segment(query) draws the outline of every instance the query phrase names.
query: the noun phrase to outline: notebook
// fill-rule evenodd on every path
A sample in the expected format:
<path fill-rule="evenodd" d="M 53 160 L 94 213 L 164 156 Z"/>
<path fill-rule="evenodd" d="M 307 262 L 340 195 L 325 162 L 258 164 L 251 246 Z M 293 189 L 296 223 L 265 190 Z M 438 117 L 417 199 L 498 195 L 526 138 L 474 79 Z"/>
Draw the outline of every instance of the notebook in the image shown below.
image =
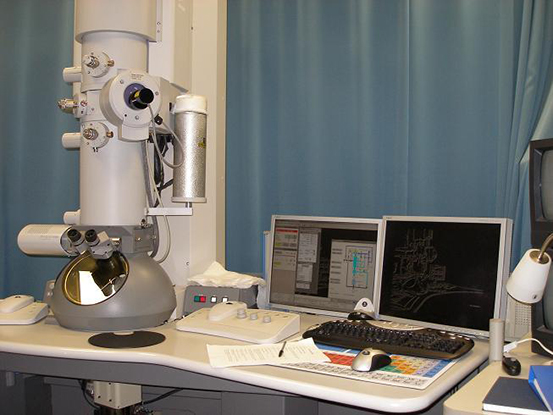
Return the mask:
<path fill-rule="evenodd" d="M 527 379 L 515 378 L 499 377 L 484 399 L 482 407 L 485 411 L 506 413 L 509 414 L 515 414 L 538 415 L 550 413 L 539 397 L 534 392 L 529 384 Z"/>

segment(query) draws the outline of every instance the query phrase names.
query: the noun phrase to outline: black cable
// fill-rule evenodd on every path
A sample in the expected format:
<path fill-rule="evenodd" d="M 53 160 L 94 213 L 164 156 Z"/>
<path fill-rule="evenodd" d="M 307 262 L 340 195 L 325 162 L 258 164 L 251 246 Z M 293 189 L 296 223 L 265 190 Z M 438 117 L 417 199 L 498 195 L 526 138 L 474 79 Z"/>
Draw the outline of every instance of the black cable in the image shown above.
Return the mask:
<path fill-rule="evenodd" d="M 154 182 L 160 194 L 165 189 L 172 185 L 172 180 L 165 182 L 164 169 L 163 163 L 160 157 L 164 157 L 167 153 L 169 149 L 168 143 L 172 141 L 172 135 L 168 134 L 158 134 L 156 135 L 158 147 L 161 154 L 154 152 Z M 154 206 L 155 207 L 159 206 L 159 201 L 156 199 Z M 153 138 L 150 134 L 149 140 L 153 142 Z"/>
<path fill-rule="evenodd" d="M 160 156 L 157 151 L 154 151 L 153 157 L 154 167 L 153 166 L 154 173 L 153 171 L 154 185 L 159 188 L 159 183 L 164 181 L 164 173 L 163 164 Z M 153 207 L 157 207 L 159 204 L 159 202 L 156 197 Z M 153 140 L 152 136 L 150 138 Z M 158 141 L 159 143 L 159 138 Z"/>
<path fill-rule="evenodd" d="M 173 179 L 171 179 L 158 188 L 159 193 L 160 192 L 173 185 Z"/>
<path fill-rule="evenodd" d="M 185 388 L 178 388 L 167 392 L 155 398 L 151 399 L 147 401 L 143 401 L 142 404 L 143 405 L 151 404 L 152 403 L 166 398 L 178 392 L 183 390 Z"/>
<path fill-rule="evenodd" d="M 83 396 L 85 400 L 89 405 L 95 409 L 99 409 L 101 408 L 92 401 L 90 401 L 90 396 L 87 394 L 86 389 L 86 381 L 84 380 L 79 380 L 79 381 L 83 395 Z"/>

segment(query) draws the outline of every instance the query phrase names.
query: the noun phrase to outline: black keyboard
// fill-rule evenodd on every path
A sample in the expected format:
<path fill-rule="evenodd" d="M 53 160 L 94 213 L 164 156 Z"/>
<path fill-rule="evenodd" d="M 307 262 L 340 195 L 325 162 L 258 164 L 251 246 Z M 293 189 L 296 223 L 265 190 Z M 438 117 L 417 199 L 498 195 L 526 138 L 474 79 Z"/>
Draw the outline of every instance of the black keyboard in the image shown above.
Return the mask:
<path fill-rule="evenodd" d="M 372 325 L 369 321 L 338 320 L 323 323 L 303 333 L 304 338 L 312 337 L 314 341 L 323 344 L 353 349 L 375 348 L 390 354 L 396 354 L 439 359 L 456 359 L 471 350 L 474 345 L 473 340 L 462 335 L 428 328 L 411 329 L 391 328 Z"/>

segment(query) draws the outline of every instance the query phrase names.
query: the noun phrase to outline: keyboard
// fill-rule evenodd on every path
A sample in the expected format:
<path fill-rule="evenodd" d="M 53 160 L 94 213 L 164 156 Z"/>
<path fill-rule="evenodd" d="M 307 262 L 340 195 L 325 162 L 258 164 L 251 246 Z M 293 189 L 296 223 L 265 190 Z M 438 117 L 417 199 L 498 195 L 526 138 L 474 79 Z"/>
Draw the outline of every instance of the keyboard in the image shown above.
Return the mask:
<path fill-rule="evenodd" d="M 306 331 L 303 335 L 304 338 L 312 337 L 315 342 L 328 345 L 361 350 L 369 347 L 382 350 L 387 353 L 438 359 L 456 359 L 468 352 L 474 345 L 473 340 L 463 335 L 433 329 L 410 326 L 402 329 L 400 325 L 387 327 L 376 320 L 372 325 L 370 321 L 337 320 L 323 323 Z"/>

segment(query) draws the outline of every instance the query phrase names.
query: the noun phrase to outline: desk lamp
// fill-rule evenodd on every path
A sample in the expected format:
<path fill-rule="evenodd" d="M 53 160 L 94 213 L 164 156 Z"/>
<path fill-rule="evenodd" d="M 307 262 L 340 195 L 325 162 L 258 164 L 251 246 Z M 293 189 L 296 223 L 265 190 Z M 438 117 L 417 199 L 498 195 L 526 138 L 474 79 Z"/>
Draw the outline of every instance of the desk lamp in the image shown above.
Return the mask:
<path fill-rule="evenodd" d="M 532 343 L 532 352 L 548 356 L 553 343 L 553 333 L 550 322 L 553 317 L 551 310 L 553 298 L 550 285 L 546 290 L 546 285 L 552 262 L 551 256 L 545 252 L 553 242 L 553 232 L 545 240 L 540 249 L 531 249 L 527 251 L 513 272 L 507 284 L 507 291 L 511 297 L 520 302 L 532 304 L 532 323 L 531 325 L 532 337 L 536 341 Z M 546 301 L 542 302 L 543 297 Z"/>
<path fill-rule="evenodd" d="M 516 267 L 507 283 L 507 291 L 511 297 L 518 301 L 531 304 L 539 302 L 542 299 L 551 265 L 551 258 L 546 252 L 553 241 L 553 234 L 550 234 L 545 240 L 540 249 L 531 249 L 526 252 Z"/>

